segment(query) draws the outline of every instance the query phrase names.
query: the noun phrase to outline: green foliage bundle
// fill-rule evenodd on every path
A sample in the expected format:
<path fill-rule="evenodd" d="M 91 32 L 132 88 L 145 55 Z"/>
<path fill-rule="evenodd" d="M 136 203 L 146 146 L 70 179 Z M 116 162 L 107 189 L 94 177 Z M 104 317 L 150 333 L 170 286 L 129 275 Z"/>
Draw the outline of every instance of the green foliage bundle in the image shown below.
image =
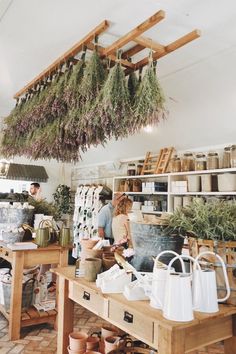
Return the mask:
<path fill-rule="evenodd" d="M 89 60 L 85 61 L 85 51 L 80 59 L 73 67 L 71 62 L 67 63 L 64 73 L 61 68 L 53 76 L 39 84 L 22 98 L 6 119 L 0 151 L 4 156 L 9 157 L 13 155 L 25 155 L 34 159 L 49 159 L 53 158 L 65 162 L 79 161 L 81 157 L 81 152 L 85 152 L 92 145 L 105 144 L 111 138 L 120 139 L 138 131 L 145 125 L 158 123 L 160 119 L 164 117 L 164 97 L 156 75 L 155 66 L 151 61 L 142 80 L 138 81 L 136 75 L 133 71 L 127 79 L 119 61 L 110 69 L 108 77 L 105 65 L 95 50 Z"/>
<path fill-rule="evenodd" d="M 57 207 L 54 203 L 50 203 L 43 199 L 39 201 L 36 200 L 30 196 L 29 195 L 28 200 L 29 204 L 35 207 L 34 212 L 35 214 L 39 214 L 50 215 L 56 220 L 60 217 L 60 213 Z"/>
<path fill-rule="evenodd" d="M 63 214 L 70 214 L 72 211 L 71 204 L 71 194 L 70 187 L 67 186 L 63 184 L 59 184 L 54 194 L 53 195 L 55 203 L 55 207 L 56 206 L 60 216 Z"/>
<path fill-rule="evenodd" d="M 193 201 L 190 205 L 184 208 L 179 208 L 169 217 L 167 229 L 165 229 L 165 233 L 170 234 L 178 234 L 184 236 L 188 235 L 203 239 L 220 240 L 225 241 L 236 240 L 236 202 L 234 201 L 221 200 L 213 203 L 204 203 L 203 199 L 199 198 Z"/>

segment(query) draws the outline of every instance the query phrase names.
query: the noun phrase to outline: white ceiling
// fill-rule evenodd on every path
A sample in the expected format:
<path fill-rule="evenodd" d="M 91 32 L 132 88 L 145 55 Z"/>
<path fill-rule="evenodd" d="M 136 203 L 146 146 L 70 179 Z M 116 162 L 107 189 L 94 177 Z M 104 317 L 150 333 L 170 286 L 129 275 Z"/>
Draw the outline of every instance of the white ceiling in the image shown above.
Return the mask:
<path fill-rule="evenodd" d="M 154 13 L 161 9 L 166 10 L 166 18 L 146 33 L 145 35 L 161 43 L 166 44 L 197 28 L 202 29 L 202 37 L 164 57 L 158 62 L 159 76 L 169 99 L 171 115 L 170 119 L 174 120 L 175 111 L 180 109 L 179 105 L 176 109 L 176 102 L 181 102 L 183 110 L 189 102 L 193 100 L 188 83 L 193 86 L 197 83 L 197 87 L 201 91 L 201 81 L 212 71 L 209 81 L 213 80 L 220 68 L 230 70 L 219 62 L 213 72 L 215 58 L 231 59 L 230 64 L 231 71 L 226 75 L 230 81 L 236 78 L 235 60 L 236 54 L 236 4 L 235 0 L 186 0 L 69 0 L 0 0 L 0 117 L 7 115 L 14 104 L 13 95 L 64 52 L 104 19 L 111 21 L 111 25 L 106 35 L 100 37 L 100 42 L 105 46 L 109 44 L 142 22 Z M 129 147 L 141 136 L 137 136 L 122 142 L 122 148 L 126 142 Z M 178 124 L 175 125 L 176 131 L 169 134 L 173 142 L 173 138 L 178 132 Z M 189 114 L 192 110 L 189 108 L 181 114 Z M 207 145 L 207 139 L 202 139 L 202 144 Z M 233 137 L 230 135 L 224 138 L 229 140 Z M 165 130 L 162 126 L 161 131 L 165 134 Z M 206 84 L 202 82 L 203 91 Z M 219 88 L 223 89 L 223 81 L 221 88 L 218 81 Z M 188 98 L 188 102 L 184 102 L 184 98 Z M 150 141 L 156 140 L 155 135 Z M 180 110 L 176 116 L 181 116 Z M 113 147 L 117 149 L 117 142 Z M 196 105 L 196 92 L 194 97 Z M 236 87 L 236 79 L 233 83 Z M 109 144 L 111 150 L 113 145 Z M 224 75 L 220 75 L 223 80 Z"/>

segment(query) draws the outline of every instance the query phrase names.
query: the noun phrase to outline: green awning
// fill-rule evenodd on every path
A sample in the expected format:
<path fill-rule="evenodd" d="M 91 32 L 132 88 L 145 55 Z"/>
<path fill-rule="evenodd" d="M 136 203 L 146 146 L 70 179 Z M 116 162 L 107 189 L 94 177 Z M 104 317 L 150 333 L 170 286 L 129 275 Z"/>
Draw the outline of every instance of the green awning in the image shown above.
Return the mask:
<path fill-rule="evenodd" d="M 48 178 L 48 176 L 44 167 L 43 166 L 31 165 L 20 164 L 10 163 L 10 164 L 6 178 L 6 179 L 19 180 L 29 181 L 36 182 L 47 182 Z"/>

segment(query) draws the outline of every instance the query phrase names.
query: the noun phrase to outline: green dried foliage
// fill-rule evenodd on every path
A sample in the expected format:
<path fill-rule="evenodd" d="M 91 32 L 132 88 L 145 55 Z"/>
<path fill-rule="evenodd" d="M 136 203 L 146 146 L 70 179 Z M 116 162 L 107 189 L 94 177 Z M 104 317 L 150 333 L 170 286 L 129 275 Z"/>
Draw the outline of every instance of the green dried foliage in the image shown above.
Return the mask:
<path fill-rule="evenodd" d="M 193 201 L 190 205 L 184 208 L 179 208 L 169 217 L 168 226 L 165 230 L 165 233 L 170 234 L 188 235 L 203 239 L 220 240 L 225 241 L 236 240 L 236 202 L 234 201 L 221 200 L 213 203 L 204 203 L 203 199 L 199 198 Z"/>
<path fill-rule="evenodd" d="M 71 203 L 71 191 L 69 186 L 63 184 L 59 184 L 54 194 L 53 195 L 54 201 L 60 216 L 61 218 L 62 214 L 71 214 L 72 210 Z"/>
<path fill-rule="evenodd" d="M 107 79 L 101 91 L 93 110 L 90 114 L 90 119 L 87 120 L 91 122 L 91 131 L 95 125 L 97 133 L 97 141 L 106 141 L 106 138 L 110 139 L 112 137 L 119 138 L 124 137 L 133 132 L 133 128 L 131 116 L 132 116 L 130 97 L 124 72 L 120 63 L 117 63 L 110 71 Z"/>
<path fill-rule="evenodd" d="M 29 204 L 35 207 L 34 212 L 36 214 L 42 214 L 49 215 L 53 216 L 55 220 L 59 219 L 60 215 L 60 213 L 58 209 L 56 204 L 47 202 L 45 199 L 38 201 L 37 201 L 30 196 L 29 195 L 28 200 Z"/>
<path fill-rule="evenodd" d="M 135 123 L 136 128 L 139 129 L 149 124 L 157 124 L 161 119 L 165 117 L 165 109 L 164 104 L 165 100 L 164 97 L 163 92 L 158 81 L 154 64 L 151 61 L 146 71 L 136 94 L 134 105 L 134 114 L 136 118 Z"/>
<path fill-rule="evenodd" d="M 128 78 L 128 87 L 130 99 L 131 104 L 133 105 L 135 101 L 135 97 L 139 86 L 139 82 L 135 72 L 131 72 Z"/>

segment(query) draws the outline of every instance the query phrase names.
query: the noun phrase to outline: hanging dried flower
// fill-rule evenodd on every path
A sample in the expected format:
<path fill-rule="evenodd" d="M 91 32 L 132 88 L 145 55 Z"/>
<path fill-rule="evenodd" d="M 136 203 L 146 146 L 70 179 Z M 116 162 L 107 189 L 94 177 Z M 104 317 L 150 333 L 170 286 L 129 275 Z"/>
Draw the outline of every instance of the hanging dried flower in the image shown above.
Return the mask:
<path fill-rule="evenodd" d="M 130 99 L 124 72 L 122 69 L 121 64 L 118 62 L 110 71 L 107 79 L 102 89 L 93 111 L 89 114 L 94 117 L 91 125 L 90 129 L 96 129 L 97 131 L 98 140 L 104 141 L 108 138 L 115 137 L 116 139 L 127 136 L 133 131 L 132 122 L 132 115 Z"/>
<path fill-rule="evenodd" d="M 162 89 L 158 81 L 156 74 L 156 68 L 153 62 L 151 60 L 145 73 L 136 95 L 135 99 L 134 108 L 134 113 L 136 118 L 135 122 L 136 128 L 140 128 L 149 124 L 154 124 L 158 123 L 161 119 L 165 117 L 165 109 L 164 104 L 165 100 Z"/>
<path fill-rule="evenodd" d="M 128 87 L 130 99 L 131 104 L 133 105 L 135 100 L 135 96 L 139 85 L 139 82 L 135 72 L 133 71 L 132 71 L 129 76 L 128 79 Z"/>

